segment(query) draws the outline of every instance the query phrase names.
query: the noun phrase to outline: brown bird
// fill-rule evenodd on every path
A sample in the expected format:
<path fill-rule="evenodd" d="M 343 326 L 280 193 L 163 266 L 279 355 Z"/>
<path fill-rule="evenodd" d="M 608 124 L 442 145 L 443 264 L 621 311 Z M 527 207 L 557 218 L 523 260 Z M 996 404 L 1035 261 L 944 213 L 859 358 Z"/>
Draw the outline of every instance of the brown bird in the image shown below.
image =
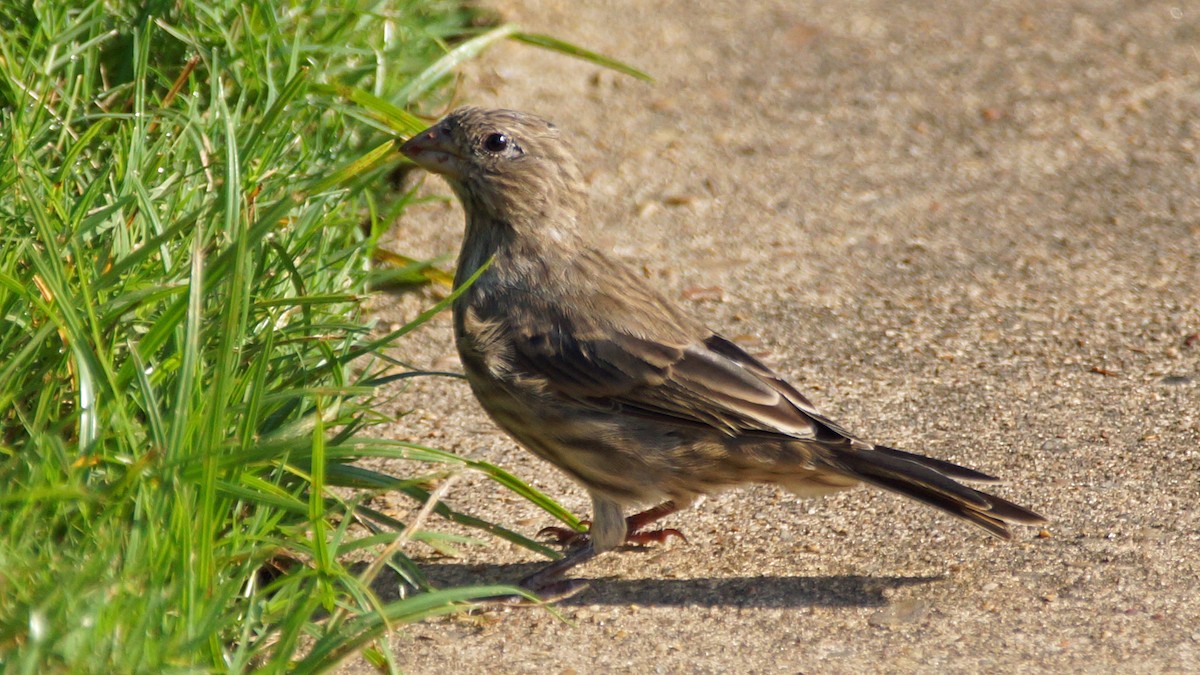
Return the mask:
<path fill-rule="evenodd" d="M 651 522 L 692 504 L 705 494 L 745 483 L 772 483 L 803 497 L 823 494 L 867 483 L 911 497 L 958 517 L 1004 539 L 1011 539 L 1010 523 L 1037 524 L 1046 520 L 1032 511 L 955 481 L 996 481 L 993 477 L 958 465 L 861 440 L 817 411 L 808 399 L 764 364 L 687 314 L 633 272 L 585 243 L 579 232 L 587 226 L 585 188 L 575 160 L 557 127 L 539 117 L 516 111 L 461 108 L 401 145 L 401 152 L 419 166 L 444 177 L 463 204 L 467 225 L 455 276 L 456 287 L 489 265 L 453 306 L 455 338 L 467 378 L 479 402 L 497 424 L 529 450 L 563 470 L 587 489 L 594 505 L 590 531 L 567 556 L 521 581 L 528 589 L 546 588 L 568 569 L 622 543 L 660 540 L 675 530 L 644 531 Z M 659 504 L 626 519 L 625 507 Z"/>

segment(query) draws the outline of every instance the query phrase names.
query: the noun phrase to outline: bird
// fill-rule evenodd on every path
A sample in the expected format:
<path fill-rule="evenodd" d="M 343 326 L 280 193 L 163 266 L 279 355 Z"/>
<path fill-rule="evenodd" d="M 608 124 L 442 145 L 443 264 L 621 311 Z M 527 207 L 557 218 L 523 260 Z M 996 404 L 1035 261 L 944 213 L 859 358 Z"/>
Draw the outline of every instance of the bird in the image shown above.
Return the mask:
<path fill-rule="evenodd" d="M 465 211 L 465 231 L 454 278 L 456 289 L 471 282 L 452 302 L 454 339 L 468 382 L 479 403 L 495 423 L 522 446 L 564 472 L 587 491 L 593 504 L 589 531 L 576 537 L 557 527 L 546 530 L 570 546 L 564 556 L 520 580 L 531 591 L 554 588 L 571 568 L 627 543 L 661 541 L 679 530 L 648 529 L 657 519 L 694 505 L 707 494 L 750 483 L 773 484 L 804 498 L 867 484 L 907 496 L 957 517 L 1000 539 L 1012 539 L 1012 525 L 1037 525 L 1048 521 L 1036 512 L 959 482 L 996 482 L 997 478 L 950 462 L 863 440 L 820 412 L 809 399 L 768 366 L 685 311 L 625 265 L 590 244 L 587 188 L 566 136 L 556 125 L 532 113 L 462 106 L 399 145 L 400 153 L 416 165 L 445 179 Z"/>

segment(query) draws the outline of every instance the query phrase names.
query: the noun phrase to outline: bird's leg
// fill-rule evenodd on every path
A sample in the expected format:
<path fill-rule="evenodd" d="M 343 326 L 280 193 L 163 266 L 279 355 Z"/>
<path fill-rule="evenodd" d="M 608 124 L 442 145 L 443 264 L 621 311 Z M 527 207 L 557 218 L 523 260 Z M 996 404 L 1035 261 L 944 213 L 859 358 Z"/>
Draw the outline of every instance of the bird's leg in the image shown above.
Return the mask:
<path fill-rule="evenodd" d="M 679 529 L 669 528 L 643 531 L 644 527 L 666 516 L 685 508 L 674 501 L 668 501 L 651 508 L 625 518 L 626 528 L 624 543 L 643 545 L 650 543 L 663 543 L 673 535 L 686 542 L 686 538 Z M 547 527 L 538 532 L 539 537 L 550 537 L 559 545 L 575 546 L 585 544 L 589 538 L 589 532 L 579 532 L 572 529 L 559 527 Z M 582 522 L 590 528 L 591 520 Z"/>
<path fill-rule="evenodd" d="M 566 571 L 620 545 L 626 539 L 626 522 L 622 515 L 620 504 L 600 494 L 592 492 L 593 510 L 595 520 L 584 539 L 583 545 L 576 548 L 563 557 L 521 580 L 520 585 L 525 589 L 536 592 L 545 599 L 559 598 L 574 594 L 587 585 L 584 581 L 559 579 Z"/>

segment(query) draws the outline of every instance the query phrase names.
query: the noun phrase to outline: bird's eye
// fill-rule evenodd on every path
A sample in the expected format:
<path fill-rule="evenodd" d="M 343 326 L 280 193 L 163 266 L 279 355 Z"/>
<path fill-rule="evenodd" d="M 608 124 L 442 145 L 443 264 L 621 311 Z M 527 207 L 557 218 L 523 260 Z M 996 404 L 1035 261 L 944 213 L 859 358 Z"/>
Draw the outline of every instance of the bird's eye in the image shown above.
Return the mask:
<path fill-rule="evenodd" d="M 510 138 L 502 133 L 491 133 L 484 141 L 483 146 L 488 152 L 497 153 L 502 152 L 508 148 L 510 144 Z"/>

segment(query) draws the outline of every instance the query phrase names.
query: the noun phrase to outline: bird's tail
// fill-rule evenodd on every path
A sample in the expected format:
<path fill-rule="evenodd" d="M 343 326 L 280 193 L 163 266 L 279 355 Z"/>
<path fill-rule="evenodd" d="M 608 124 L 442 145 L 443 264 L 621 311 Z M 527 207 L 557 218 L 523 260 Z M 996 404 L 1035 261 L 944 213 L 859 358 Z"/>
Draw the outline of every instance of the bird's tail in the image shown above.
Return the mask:
<path fill-rule="evenodd" d="M 1047 522 L 1046 518 L 1030 510 L 998 497 L 961 484 L 957 480 L 981 482 L 998 482 L 992 476 L 948 462 L 878 445 L 872 448 L 847 446 L 826 447 L 829 452 L 823 459 L 841 472 L 867 483 L 908 496 L 958 517 L 983 529 L 992 535 L 1005 539 L 1012 539 L 1010 524 L 1034 525 Z"/>

